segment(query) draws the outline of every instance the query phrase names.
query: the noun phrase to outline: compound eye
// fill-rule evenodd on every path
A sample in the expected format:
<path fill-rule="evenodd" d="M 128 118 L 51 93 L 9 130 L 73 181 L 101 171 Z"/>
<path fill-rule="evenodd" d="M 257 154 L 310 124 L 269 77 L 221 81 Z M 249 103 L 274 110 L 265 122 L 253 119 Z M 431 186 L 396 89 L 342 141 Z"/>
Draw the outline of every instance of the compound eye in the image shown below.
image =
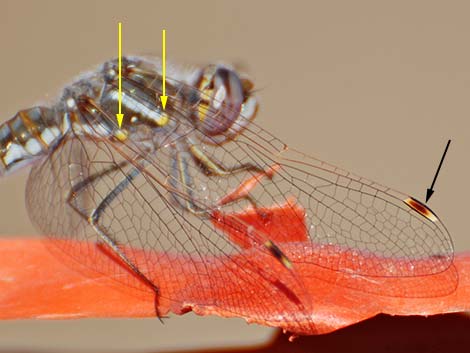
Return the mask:
<path fill-rule="evenodd" d="M 203 73 L 199 82 L 199 89 L 201 93 L 200 100 L 197 111 L 197 117 L 203 130 L 207 135 L 212 136 L 223 134 L 235 123 L 239 116 L 245 99 L 242 82 L 236 73 L 224 67 L 219 67 L 209 66 Z"/>
<path fill-rule="evenodd" d="M 224 66 L 218 65 L 211 65 L 204 69 L 197 78 L 195 85 L 198 89 L 198 98 L 194 116 L 199 129 L 206 138 L 204 138 L 206 143 L 220 144 L 233 139 L 245 129 L 249 123 L 256 115 L 258 104 L 256 99 L 252 94 L 253 84 L 247 78 L 242 78 L 233 70 Z"/>

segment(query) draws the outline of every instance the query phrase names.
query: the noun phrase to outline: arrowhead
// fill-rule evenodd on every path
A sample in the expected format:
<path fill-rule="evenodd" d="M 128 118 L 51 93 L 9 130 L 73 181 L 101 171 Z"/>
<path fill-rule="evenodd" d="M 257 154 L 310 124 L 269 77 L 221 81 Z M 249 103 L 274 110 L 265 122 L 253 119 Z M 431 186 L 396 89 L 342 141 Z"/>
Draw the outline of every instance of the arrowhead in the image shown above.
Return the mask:
<path fill-rule="evenodd" d="M 117 113 L 116 116 L 119 128 L 121 128 L 124 116 L 124 114 L 121 114 Z"/>
<path fill-rule="evenodd" d="M 163 110 L 165 110 L 168 98 L 168 96 L 163 95 L 159 97 L 161 98 L 161 103 L 162 104 Z"/>
<path fill-rule="evenodd" d="M 426 202 L 428 202 L 428 201 L 433 194 L 434 192 L 434 190 L 433 190 L 429 188 L 428 187 L 426 194 Z"/>

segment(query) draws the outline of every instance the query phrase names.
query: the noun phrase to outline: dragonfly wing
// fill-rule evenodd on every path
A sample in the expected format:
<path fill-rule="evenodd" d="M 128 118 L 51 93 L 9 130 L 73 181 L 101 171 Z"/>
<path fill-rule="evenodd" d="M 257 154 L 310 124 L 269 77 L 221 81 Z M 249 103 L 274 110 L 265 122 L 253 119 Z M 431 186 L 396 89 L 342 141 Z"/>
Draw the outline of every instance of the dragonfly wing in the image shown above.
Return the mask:
<path fill-rule="evenodd" d="M 213 224 L 213 219 L 194 215 L 182 208 L 175 200 L 175 194 L 180 191 L 171 184 L 175 145 L 164 146 L 150 154 L 134 142 L 111 141 L 84 134 L 69 135 L 56 148 L 49 157 L 34 167 L 28 179 L 27 192 L 27 207 L 33 223 L 46 235 L 54 239 L 61 259 L 70 259 L 71 266 L 93 269 L 133 288 L 148 290 L 147 285 L 127 267 L 119 261 L 97 232 L 95 226 L 112 239 L 126 257 L 159 291 L 158 301 L 181 307 L 202 303 L 206 306 L 218 308 L 229 315 L 249 316 L 255 320 L 280 320 L 284 314 L 304 325 L 313 325 L 306 315 L 310 304 L 301 283 L 291 270 L 285 268 L 262 247 L 246 249 L 233 242 Z M 94 226 L 89 222 L 93 213 L 123 180 L 128 180 L 133 172 L 133 179 L 109 201 L 102 211 Z M 193 160 L 189 170 L 196 168 Z M 240 221 L 237 226 L 247 226 Z"/>
<path fill-rule="evenodd" d="M 222 145 L 220 136 L 212 140 L 200 131 L 199 147 L 208 159 L 230 168 L 239 165 L 253 165 L 262 170 L 276 170 L 275 174 L 264 178 L 248 191 L 250 198 L 256 201 L 256 207 L 298 205 L 305 209 L 304 219 L 308 232 L 308 246 L 300 244 L 297 254 L 291 254 L 292 258 L 300 257 L 302 262 L 345 273 L 363 277 L 402 278 L 440 276 L 446 283 L 433 293 L 427 288 L 414 288 L 406 292 L 396 291 L 392 288 L 378 288 L 376 292 L 385 295 L 418 297 L 443 295 L 453 292 L 459 280 L 453 264 L 453 244 L 449 233 L 439 217 L 424 204 L 405 194 L 361 177 L 337 167 L 289 148 L 284 143 L 251 121 L 250 126 L 243 126 L 243 132 L 234 138 L 226 138 Z M 254 175 L 252 171 L 230 177 L 214 175 L 203 181 L 195 181 L 195 185 L 204 185 L 211 193 L 210 200 L 221 200 L 246 180 Z M 240 197 L 238 202 L 222 205 L 226 213 L 241 212 L 251 204 Z M 291 223 L 297 224 L 300 220 L 286 221 L 285 225 L 287 234 Z M 277 232 L 283 233 L 281 225 Z M 242 190 L 235 193 L 241 195 Z"/>
<path fill-rule="evenodd" d="M 443 281 L 442 286 L 432 294 L 431 288 L 414 288 L 406 292 L 400 291 L 396 293 L 393 288 L 378 288 L 376 292 L 381 294 L 413 297 L 445 295 L 455 290 L 459 278 L 453 266 L 453 245 L 452 240 L 445 226 L 436 214 L 419 201 L 400 192 L 358 176 L 322 161 L 289 148 L 282 142 L 252 122 L 245 132 L 236 138 L 235 146 L 223 146 L 232 155 L 243 155 L 240 160 L 279 166 L 273 178 L 262 182 L 258 190 L 253 190 L 253 198 L 263 200 L 263 204 L 281 205 L 293 199 L 305 209 L 305 221 L 308 231 L 310 247 L 299 246 L 298 254 L 302 263 L 308 263 L 333 270 L 364 277 L 408 278 L 416 277 L 439 276 Z"/>

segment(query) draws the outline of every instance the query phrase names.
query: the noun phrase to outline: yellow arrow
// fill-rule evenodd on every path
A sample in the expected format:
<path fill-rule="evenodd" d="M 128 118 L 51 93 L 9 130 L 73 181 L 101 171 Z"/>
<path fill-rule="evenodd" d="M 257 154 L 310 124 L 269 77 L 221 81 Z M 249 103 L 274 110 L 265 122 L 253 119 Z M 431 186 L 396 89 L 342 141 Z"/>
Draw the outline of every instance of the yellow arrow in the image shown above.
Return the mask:
<path fill-rule="evenodd" d="M 122 114 L 122 23 L 118 21 L 118 112 L 116 115 L 117 120 L 119 128 L 121 128 L 123 119 L 124 118 L 124 114 Z"/>
<path fill-rule="evenodd" d="M 165 110 L 166 105 L 168 98 L 166 95 L 166 30 L 162 30 L 162 94 L 160 97 L 163 110 Z"/>

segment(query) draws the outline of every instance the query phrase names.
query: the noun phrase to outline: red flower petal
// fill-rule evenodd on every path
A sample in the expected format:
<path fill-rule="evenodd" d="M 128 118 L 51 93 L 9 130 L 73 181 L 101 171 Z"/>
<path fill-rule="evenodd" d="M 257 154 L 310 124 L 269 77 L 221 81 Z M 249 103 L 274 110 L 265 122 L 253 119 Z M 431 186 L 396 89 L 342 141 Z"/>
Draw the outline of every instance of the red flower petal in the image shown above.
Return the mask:
<path fill-rule="evenodd" d="M 296 278 L 301 280 L 305 286 L 306 296 L 300 298 L 299 311 L 293 312 L 278 311 L 279 308 L 295 308 L 289 295 L 271 295 L 280 292 L 279 287 L 272 293 L 256 293 L 250 296 L 250 287 L 242 293 L 234 289 L 240 288 L 239 278 L 244 274 L 229 277 L 221 283 L 212 282 L 199 291 L 191 290 L 191 286 L 201 286 L 201 283 L 189 278 L 166 282 L 161 289 L 170 300 L 159 302 L 160 315 L 172 311 L 179 314 L 192 310 L 202 315 L 234 316 L 228 306 L 234 303 L 234 295 L 239 297 L 241 315 L 248 321 L 279 327 L 298 334 L 316 334 L 329 332 L 382 313 L 394 315 L 426 315 L 467 311 L 470 305 L 470 254 L 457 255 L 453 265 L 447 271 L 433 276 L 402 278 L 372 278 L 332 271 L 322 267 L 303 262 L 299 255 L 307 256 L 305 239 L 306 235 L 302 209 L 291 204 L 286 207 L 275 207 L 256 211 L 249 211 L 239 215 L 219 215 L 215 225 L 227 231 L 232 240 L 242 246 L 245 252 L 252 252 L 252 258 L 258 267 L 279 265 L 244 236 L 243 229 L 235 234 L 223 225 L 236 219 L 268 234 L 271 240 L 282 244 L 282 248 L 295 263 Z M 47 250 L 44 244 L 55 240 L 31 238 L 12 238 L 0 240 L 0 319 L 27 318 L 57 319 L 87 317 L 136 317 L 155 316 L 154 293 L 135 290 L 117 282 L 104 274 L 98 274 L 90 270 L 75 271 L 61 262 Z M 176 278 L 171 260 L 167 254 L 153 254 L 159 267 L 154 273 L 163 272 L 167 274 L 164 278 Z M 325 261 L 351 261 L 351 250 L 325 249 Z M 264 307 L 272 307 L 273 311 L 261 317 L 256 309 L 262 299 Z M 211 266 L 227 266 L 223 258 L 211 259 Z M 400 293 L 421 293 L 422 298 L 407 298 Z M 456 281 L 459 275 L 458 287 L 450 294 L 444 295 Z M 384 287 L 395 296 L 379 295 Z M 192 266 L 208 266 L 201 262 L 191 261 Z M 293 283 L 280 283 L 288 290 Z M 103 262 L 111 260 L 103 252 Z M 218 307 L 212 306 L 216 295 Z M 296 251 L 302 245 L 303 252 Z M 365 258 L 362 261 L 378 261 Z M 310 321 L 315 325 L 306 325 Z"/>

